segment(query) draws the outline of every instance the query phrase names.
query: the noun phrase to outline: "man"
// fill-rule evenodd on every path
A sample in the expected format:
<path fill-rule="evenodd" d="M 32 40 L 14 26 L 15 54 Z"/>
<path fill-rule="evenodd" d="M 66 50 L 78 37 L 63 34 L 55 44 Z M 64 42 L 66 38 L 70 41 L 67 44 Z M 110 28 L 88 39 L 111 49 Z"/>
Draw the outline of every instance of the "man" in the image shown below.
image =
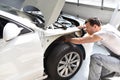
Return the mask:
<path fill-rule="evenodd" d="M 86 20 L 85 25 L 86 31 L 88 35 L 88 36 L 83 37 L 79 38 L 72 38 L 64 40 L 67 42 L 70 42 L 75 44 L 79 44 L 88 43 L 100 41 L 102 44 L 119 57 L 120 53 L 120 32 L 112 26 L 108 24 L 109 25 L 101 26 L 101 25 L 100 21 L 96 18 L 88 18 L 90 19 Z M 93 54 L 91 57 L 90 67 L 89 78 L 88 80 L 99 80 L 101 76 L 102 70 L 104 68 L 112 72 L 116 72 L 120 73 L 120 59 L 119 59 L 115 57 L 101 54 Z"/>

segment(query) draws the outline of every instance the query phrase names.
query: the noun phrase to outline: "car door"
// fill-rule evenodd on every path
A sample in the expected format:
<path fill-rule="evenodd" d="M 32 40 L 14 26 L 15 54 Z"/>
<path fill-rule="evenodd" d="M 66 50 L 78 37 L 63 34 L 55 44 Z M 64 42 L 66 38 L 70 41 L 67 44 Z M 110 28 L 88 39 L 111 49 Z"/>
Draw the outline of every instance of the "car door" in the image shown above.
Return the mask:
<path fill-rule="evenodd" d="M 4 42 L 4 46 L 0 47 L 0 80 L 7 80 L 5 79 L 10 80 L 32 80 L 40 76 L 37 75 L 42 75 L 43 71 L 43 51 L 40 39 L 39 38 L 38 32 L 21 26 L 18 26 L 23 28 L 19 35 L 16 37 L 12 39 L 7 41 L 2 41 Z"/>

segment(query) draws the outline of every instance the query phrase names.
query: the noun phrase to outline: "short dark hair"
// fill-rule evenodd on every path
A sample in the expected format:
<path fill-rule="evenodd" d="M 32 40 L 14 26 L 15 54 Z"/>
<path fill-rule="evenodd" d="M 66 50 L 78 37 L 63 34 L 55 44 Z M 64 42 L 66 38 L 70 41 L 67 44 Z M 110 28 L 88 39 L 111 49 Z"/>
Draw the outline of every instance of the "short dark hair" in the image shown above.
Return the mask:
<path fill-rule="evenodd" d="M 101 26 L 101 22 L 98 18 L 94 17 L 95 18 L 90 18 L 85 21 L 85 24 L 89 22 L 91 26 L 95 25 L 95 24 L 99 26 Z"/>

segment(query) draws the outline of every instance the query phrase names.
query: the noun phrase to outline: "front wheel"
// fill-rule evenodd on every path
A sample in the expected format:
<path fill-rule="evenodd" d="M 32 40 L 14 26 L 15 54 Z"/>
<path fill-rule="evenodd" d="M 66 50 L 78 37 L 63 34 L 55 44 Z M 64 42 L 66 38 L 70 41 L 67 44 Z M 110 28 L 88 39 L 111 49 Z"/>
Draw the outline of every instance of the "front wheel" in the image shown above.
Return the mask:
<path fill-rule="evenodd" d="M 82 63 L 83 59 L 83 55 L 82 50 L 75 45 L 68 43 L 63 43 L 59 45 L 54 48 L 51 52 L 47 60 L 47 64 L 46 62 L 47 66 L 48 74 L 52 79 L 53 80 L 68 80 L 75 75 L 75 74 L 79 69 Z"/>

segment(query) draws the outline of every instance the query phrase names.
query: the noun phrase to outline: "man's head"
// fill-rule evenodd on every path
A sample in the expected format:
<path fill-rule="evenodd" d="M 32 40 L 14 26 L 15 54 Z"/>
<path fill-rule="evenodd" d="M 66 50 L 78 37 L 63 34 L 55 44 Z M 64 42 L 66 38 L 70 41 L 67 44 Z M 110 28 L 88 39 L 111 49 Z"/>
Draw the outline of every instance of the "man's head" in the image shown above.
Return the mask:
<path fill-rule="evenodd" d="M 90 18 L 85 21 L 86 29 L 86 30 L 90 35 L 100 30 L 101 28 L 101 23 L 98 18 Z"/>

